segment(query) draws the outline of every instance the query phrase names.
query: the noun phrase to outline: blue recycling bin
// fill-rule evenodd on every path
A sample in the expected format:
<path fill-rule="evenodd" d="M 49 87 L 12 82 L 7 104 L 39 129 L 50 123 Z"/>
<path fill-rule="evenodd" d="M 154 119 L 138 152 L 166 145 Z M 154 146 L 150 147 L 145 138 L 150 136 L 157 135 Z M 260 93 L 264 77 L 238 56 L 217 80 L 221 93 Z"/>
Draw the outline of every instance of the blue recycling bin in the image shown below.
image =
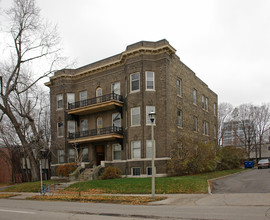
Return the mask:
<path fill-rule="evenodd" d="M 254 161 L 245 161 L 244 164 L 245 168 L 253 168 L 254 166 Z"/>

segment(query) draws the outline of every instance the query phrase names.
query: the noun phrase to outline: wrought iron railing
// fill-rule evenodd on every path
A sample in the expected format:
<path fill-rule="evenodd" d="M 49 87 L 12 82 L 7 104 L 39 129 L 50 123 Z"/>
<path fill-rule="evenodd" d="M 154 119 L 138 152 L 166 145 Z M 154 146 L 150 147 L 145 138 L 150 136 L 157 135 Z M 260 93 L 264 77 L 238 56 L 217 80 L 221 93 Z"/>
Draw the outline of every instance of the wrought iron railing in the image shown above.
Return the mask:
<path fill-rule="evenodd" d="M 114 100 L 119 101 L 123 101 L 123 96 L 119 95 L 115 93 L 111 93 L 106 95 L 105 95 L 88 99 L 82 100 L 83 101 L 79 101 L 72 103 L 68 103 L 68 108 L 69 110 L 81 107 L 92 105 L 109 101 Z"/>
<path fill-rule="evenodd" d="M 68 139 L 73 139 L 77 138 L 88 137 L 100 135 L 111 134 L 123 134 L 123 128 L 121 127 L 112 126 L 110 127 L 106 127 L 98 129 L 95 129 L 83 131 L 73 133 L 69 133 L 68 135 Z"/>

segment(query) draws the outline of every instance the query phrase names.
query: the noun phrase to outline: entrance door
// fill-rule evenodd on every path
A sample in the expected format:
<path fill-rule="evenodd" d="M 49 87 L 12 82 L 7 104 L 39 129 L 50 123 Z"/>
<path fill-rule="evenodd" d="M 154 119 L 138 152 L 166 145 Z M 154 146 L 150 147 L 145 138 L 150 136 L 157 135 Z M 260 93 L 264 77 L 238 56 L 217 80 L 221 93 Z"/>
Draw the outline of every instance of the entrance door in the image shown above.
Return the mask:
<path fill-rule="evenodd" d="M 96 164 L 97 166 L 101 164 L 102 163 L 100 162 L 105 160 L 105 147 L 103 145 L 100 145 L 96 146 Z"/>

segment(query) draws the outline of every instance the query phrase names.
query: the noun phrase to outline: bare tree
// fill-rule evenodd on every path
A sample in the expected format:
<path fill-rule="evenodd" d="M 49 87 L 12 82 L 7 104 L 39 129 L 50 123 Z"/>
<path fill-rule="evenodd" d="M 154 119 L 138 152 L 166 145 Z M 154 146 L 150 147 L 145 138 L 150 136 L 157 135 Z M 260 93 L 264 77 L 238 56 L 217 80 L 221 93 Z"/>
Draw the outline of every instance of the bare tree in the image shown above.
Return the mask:
<path fill-rule="evenodd" d="M 42 119 L 44 112 L 42 95 L 42 91 L 37 86 L 38 81 L 56 70 L 57 66 L 62 59 L 59 54 L 61 50 L 58 48 L 59 40 L 57 33 L 56 28 L 43 21 L 40 16 L 40 11 L 34 0 L 14 0 L 11 8 L 6 13 L 9 20 L 8 28 L 8 33 L 12 42 L 6 48 L 9 54 L 6 60 L 2 60 L 0 64 L 0 74 L 2 77 L 2 92 L 0 102 L 0 117 L 1 123 L 7 123 L 12 125 L 12 132 L 17 135 L 12 137 L 14 142 L 23 147 L 24 152 L 26 153 L 31 165 L 32 179 L 34 181 L 39 179 L 39 172 L 38 155 L 41 149 L 48 146 L 48 137 L 44 130 L 44 126 L 49 126 L 42 123 Z M 33 69 L 30 67 L 36 67 Z"/>
<path fill-rule="evenodd" d="M 224 131 L 224 123 L 230 120 L 231 119 L 231 115 L 233 108 L 233 106 L 229 103 L 220 103 L 218 107 L 219 111 L 218 112 L 218 145 L 220 146 L 222 142 Z"/>
<path fill-rule="evenodd" d="M 270 108 L 269 104 L 263 104 L 259 107 L 255 107 L 254 110 L 254 114 L 256 115 L 255 120 L 255 124 L 257 132 L 259 152 L 259 159 L 261 159 L 261 146 L 262 148 L 264 134 L 270 129 Z"/>

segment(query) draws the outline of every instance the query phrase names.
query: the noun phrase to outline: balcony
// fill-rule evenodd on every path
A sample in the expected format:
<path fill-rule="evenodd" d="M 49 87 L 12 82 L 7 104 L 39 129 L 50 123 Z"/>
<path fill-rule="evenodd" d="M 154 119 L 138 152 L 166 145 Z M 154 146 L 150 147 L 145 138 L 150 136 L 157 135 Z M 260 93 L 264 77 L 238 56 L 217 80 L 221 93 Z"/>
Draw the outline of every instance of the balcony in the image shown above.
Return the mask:
<path fill-rule="evenodd" d="M 110 93 L 112 94 L 109 94 L 80 101 L 68 104 L 68 108 L 67 113 L 69 114 L 82 115 L 89 114 L 97 112 L 106 111 L 114 109 L 118 107 L 123 107 L 123 97 L 120 95 L 114 93 Z"/>
<path fill-rule="evenodd" d="M 123 137 L 123 129 L 122 127 L 118 127 L 112 126 L 113 127 L 108 127 L 97 129 L 88 130 L 79 132 L 71 133 L 69 133 L 68 138 L 68 143 L 78 143 L 91 142 L 106 141 L 118 139 L 122 139 Z"/>

